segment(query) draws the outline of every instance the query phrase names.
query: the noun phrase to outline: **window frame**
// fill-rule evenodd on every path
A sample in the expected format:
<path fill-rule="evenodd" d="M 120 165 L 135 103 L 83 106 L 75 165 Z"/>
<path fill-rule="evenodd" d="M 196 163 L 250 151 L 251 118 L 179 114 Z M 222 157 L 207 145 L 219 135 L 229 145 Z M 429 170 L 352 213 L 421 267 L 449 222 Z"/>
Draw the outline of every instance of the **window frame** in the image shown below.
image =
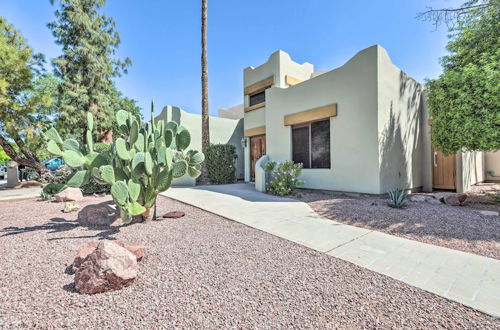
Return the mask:
<path fill-rule="evenodd" d="M 248 95 L 249 99 L 248 100 L 249 107 L 250 107 L 265 103 L 266 101 L 266 89 L 256 92 L 253 93 Z M 259 94 L 263 94 L 263 101 L 262 101 L 252 104 L 252 97 L 257 95 Z"/>
<path fill-rule="evenodd" d="M 320 170 L 331 169 L 332 167 L 331 150 L 332 146 L 331 139 L 331 123 L 330 118 L 326 119 L 322 119 L 294 125 L 291 125 L 291 133 L 290 140 L 292 144 L 291 157 L 293 161 L 293 147 L 294 149 L 293 140 L 293 130 L 296 128 L 308 127 L 308 131 L 309 135 L 308 138 L 309 146 L 308 144 L 309 158 L 309 167 L 305 167 L 302 169 L 313 170 Z M 329 131 L 330 145 L 330 156 L 329 167 L 314 168 L 312 161 L 312 123 L 320 122 L 323 121 L 329 121 L 329 127 L 330 133 Z"/>

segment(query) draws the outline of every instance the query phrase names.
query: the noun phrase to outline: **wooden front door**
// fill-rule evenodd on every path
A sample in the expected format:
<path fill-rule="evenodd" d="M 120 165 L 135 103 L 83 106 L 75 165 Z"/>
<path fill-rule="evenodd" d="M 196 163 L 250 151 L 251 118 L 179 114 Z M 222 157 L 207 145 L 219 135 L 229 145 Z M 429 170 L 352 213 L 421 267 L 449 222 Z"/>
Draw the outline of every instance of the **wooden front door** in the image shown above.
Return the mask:
<path fill-rule="evenodd" d="M 255 180 L 255 167 L 256 161 L 264 155 L 266 154 L 266 142 L 265 135 L 257 135 L 259 136 L 254 136 L 250 138 L 250 142 L 251 164 L 251 180 Z"/>
<path fill-rule="evenodd" d="M 456 179 L 455 154 L 445 156 L 442 152 L 432 147 L 432 157 L 433 165 L 432 163 L 433 172 L 433 188 L 439 189 L 456 190 Z"/>

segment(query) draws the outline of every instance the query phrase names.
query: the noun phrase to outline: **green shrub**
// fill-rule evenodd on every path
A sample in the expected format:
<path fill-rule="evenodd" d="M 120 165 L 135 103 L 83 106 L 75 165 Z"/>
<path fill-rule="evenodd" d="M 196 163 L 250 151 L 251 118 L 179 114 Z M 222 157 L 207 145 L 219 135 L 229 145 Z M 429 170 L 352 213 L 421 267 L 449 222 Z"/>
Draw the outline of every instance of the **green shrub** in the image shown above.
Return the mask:
<path fill-rule="evenodd" d="M 48 171 L 41 175 L 41 176 L 37 178 L 38 181 L 44 184 L 66 184 L 69 178 L 73 173 L 73 169 L 66 165 L 61 165 L 55 172 L 55 173 Z"/>
<path fill-rule="evenodd" d="M 111 185 L 109 184 L 102 184 L 97 181 L 94 177 L 90 177 L 88 183 L 81 186 L 80 188 L 83 194 L 87 195 L 98 194 L 109 194 L 111 189 Z"/>
<path fill-rule="evenodd" d="M 46 201 L 52 200 L 53 196 L 52 195 L 47 193 L 43 191 L 41 191 L 40 194 L 40 198 L 43 200 L 48 200 Z"/>
<path fill-rule="evenodd" d="M 303 164 L 299 163 L 295 164 L 292 160 L 279 163 L 271 161 L 267 163 L 265 168 L 266 172 L 270 172 L 271 176 L 271 180 L 267 183 L 267 192 L 276 195 L 280 196 L 284 196 L 289 195 L 294 193 L 297 186 L 301 185 L 305 182 L 298 180 L 299 175 L 300 176 Z"/>
<path fill-rule="evenodd" d="M 406 206 L 408 201 L 407 197 L 408 193 L 404 190 L 400 189 L 396 189 L 388 192 L 390 200 L 389 205 L 390 206 L 396 208 L 402 208 Z"/>
<path fill-rule="evenodd" d="M 207 149 L 205 154 L 206 158 L 206 165 L 210 182 L 214 184 L 221 184 L 234 183 L 236 180 L 236 163 L 237 155 L 235 146 L 231 144 L 211 144 Z"/>

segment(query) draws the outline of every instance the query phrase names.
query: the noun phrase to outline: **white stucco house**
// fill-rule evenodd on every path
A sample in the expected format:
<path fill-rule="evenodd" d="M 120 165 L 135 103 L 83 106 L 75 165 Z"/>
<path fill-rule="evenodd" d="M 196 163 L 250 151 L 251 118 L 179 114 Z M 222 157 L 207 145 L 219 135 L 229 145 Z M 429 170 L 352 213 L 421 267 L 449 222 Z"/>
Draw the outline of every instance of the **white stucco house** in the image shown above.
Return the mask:
<path fill-rule="evenodd" d="M 427 111 L 423 86 L 394 65 L 385 49 L 376 45 L 360 51 L 340 67 L 329 71 L 315 71 L 312 63 L 295 63 L 288 54 L 282 51 L 274 52 L 266 62 L 256 67 L 246 67 L 243 72 L 243 104 L 218 111 L 219 117 L 210 117 L 210 138 L 212 143 L 231 143 L 237 147 L 237 178 L 254 183 L 257 190 L 265 191 L 265 176 L 263 168 L 268 160 L 281 162 L 287 160 L 303 163 L 302 179 L 304 188 L 374 194 L 383 194 L 395 188 L 429 192 L 436 189 L 467 191 L 473 184 L 487 180 L 500 181 L 500 153 L 464 152 L 446 156 L 431 146 L 430 126 L 432 122 Z M 191 148 L 201 149 L 201 115 L 186 112 L 177 107 L 167 106 L 156 119 L 174 120 L 188 128 L 193 135 Z M 174 181 L 175 185 L 195 185 L 195 180 L 186 177 Z"/>
<path fill-rule="evenodd" d="M 256 189 L 264 189 L 263 165 L 269 160 L 278 161 L 293 160 L 304 164 L 301 179 L 305 181 L 304 188 L 375 194 L 382 194 L 392 189 L 401 188 L 417 191 L 431 191 L 435 189 L 445 189 L 465 191 L 473 184 L 484 180 L 486 173 L 492 173 L 485 169 L 486 157 L 484 153 L 461 152 L 447 157 L 432 148 L 430 141 L 430 122 L 424 99 L 423 86 L 395 66 L 384 48 L 376 45 L 360 51 L 343 65 L 333 70 L 315 72 L 312 63 L 295 63 L 286 52 L 280 51 L 273 53 L 265 64 L 244 69 L 244 109 L 245 181 L 256 181 Z"/>

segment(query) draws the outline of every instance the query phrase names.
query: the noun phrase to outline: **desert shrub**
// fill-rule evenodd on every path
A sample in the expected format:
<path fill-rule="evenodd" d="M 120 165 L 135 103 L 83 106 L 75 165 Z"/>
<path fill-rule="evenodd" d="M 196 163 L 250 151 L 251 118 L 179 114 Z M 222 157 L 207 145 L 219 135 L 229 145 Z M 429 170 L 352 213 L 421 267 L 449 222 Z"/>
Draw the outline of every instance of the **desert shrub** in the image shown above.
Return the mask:
<path fill-rule="evenodd" d="M 109 184 L 102 184 L 97 181 L 94 177 L 89 177 L 89 182 L 81 186 L 80 188 L 83 194 L 87 195 L 96 194 L 109 194 L 111 189 L 111 185 Z"/>
<path fill-rule="evenodd" d="M 407 198 L 408 194 L 405 190 L 399 189 L 394 189 L 396 190 L 389 191 L 388 194 L 390 199 L 389 206 L 396 208 L 402 208 L 406 206 L 408 202 Z"/>
<path fill-rule="evenodd" d="M 500 204 L 500 193 L 496 193 L 494 194 L 490 194 L 489 196 L 491 200 L 495 203 Z"/>
<path fill-rule="evenodd" d="M 290 160 L 281 163 L 273 162 L 272 161 L 267 163 L 265 168 L 266 172 L 270 172 L 271 176 L 271 180 L 267 183 L 267 192 L 275 195 L 282 196 L 289 195 L 294 193 L 297 186 L 301 185 L 305 183 L 297 178 L 300 176 L 303 165 L 301 163 L 297 163 L 297 164 Z"/>
<path fill-rule="evenodd" d="M 51 194 L 47 193 L 42 190 L 40 193 L 40 198 L 43 200 L 52 200 L 53 196 Z"/>
<path fill-rule="evenodd" d="M 69 178 L 72 174 L 73 173 L 73 169 L 66 165 L 62 165 L 53 173 L 49 171 L 46 172 L 37 178 L 38 181 L 45 184 L 66 184 Z"/>
<path fill-rule="evenodd" d="M 236 180 L 236 163 L 237 155 L 235 146 L 231 144 L 211 144 L 207 149 L 205 153 L 206 159 L 206 165 L 210 182 L 214 184 L 221 184 L 234 183 Z"/>

